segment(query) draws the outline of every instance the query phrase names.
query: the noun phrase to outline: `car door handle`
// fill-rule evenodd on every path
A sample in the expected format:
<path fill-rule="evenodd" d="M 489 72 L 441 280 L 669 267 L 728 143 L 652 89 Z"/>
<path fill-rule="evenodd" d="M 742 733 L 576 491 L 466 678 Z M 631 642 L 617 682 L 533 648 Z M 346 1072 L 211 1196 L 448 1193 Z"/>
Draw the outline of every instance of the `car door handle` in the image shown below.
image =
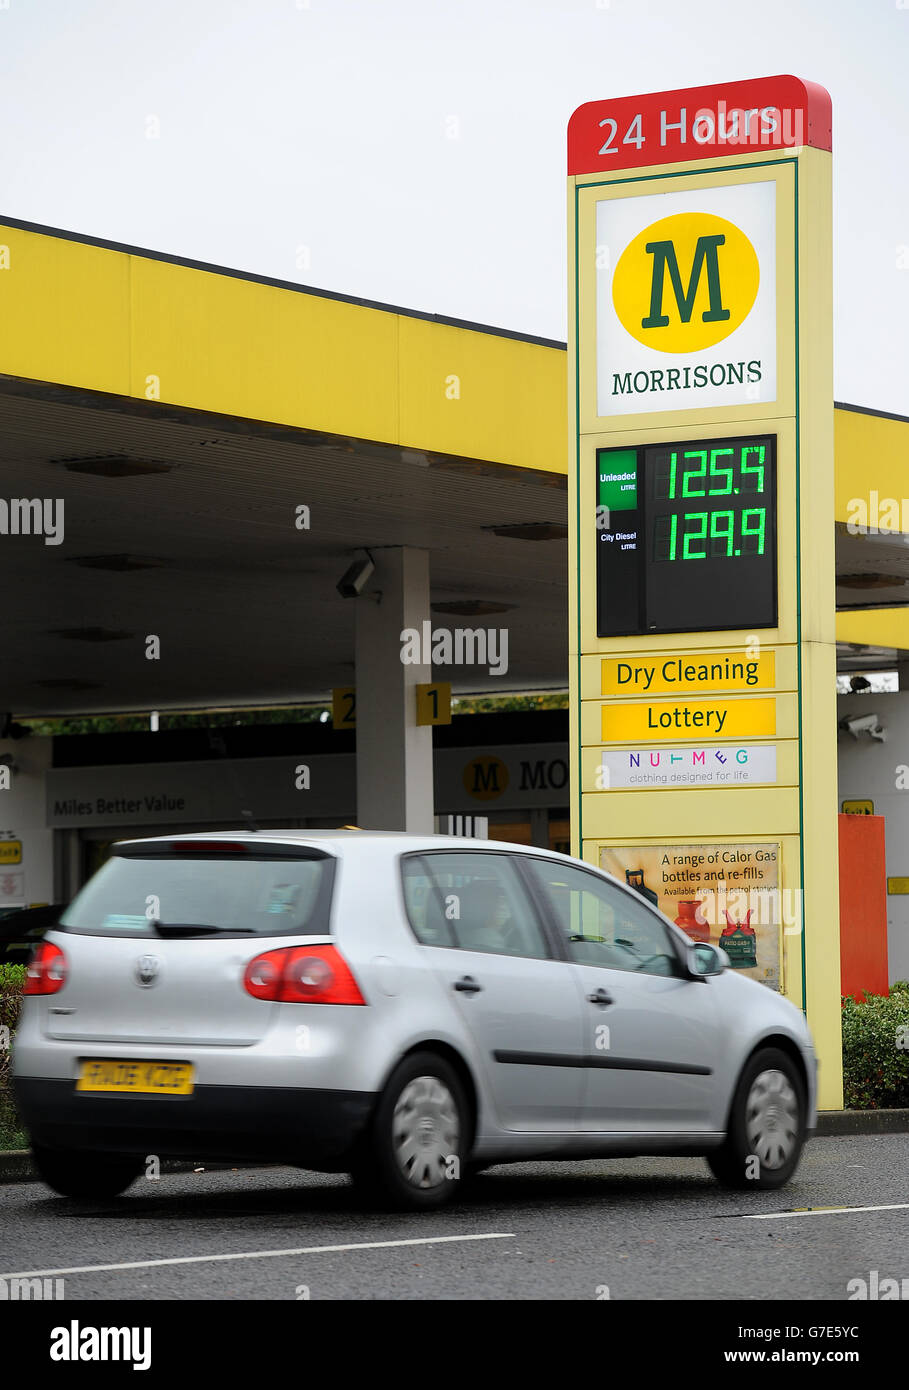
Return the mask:
<path fill-rule="evenodd" d="M 604 988 L 600 988 L 593 992 L 587 995 L 588 1001 L 594 1004 L 605 1006 L 615 1003 L 613 997 Z"/>
<path fill-rule="evenodd" d="M 455 982 L 453 987 L 456 991 L 469 994 L 474 993 L 481 992 L 482 986 L 476 982 L 474 978 L 470 976 L 465 976 Z"/>

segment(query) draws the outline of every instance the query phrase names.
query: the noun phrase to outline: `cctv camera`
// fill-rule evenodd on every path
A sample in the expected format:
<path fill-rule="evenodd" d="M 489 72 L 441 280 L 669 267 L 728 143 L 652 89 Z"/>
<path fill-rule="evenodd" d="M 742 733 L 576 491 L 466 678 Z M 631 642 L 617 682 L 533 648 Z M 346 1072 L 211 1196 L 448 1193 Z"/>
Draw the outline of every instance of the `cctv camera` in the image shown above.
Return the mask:
<path fill-rule="evenodd" d="M 373 561 L 367 555 L 364 559 L 356 560 L 345 572 L 336 587 L 341 596 L 345 598 L 357 598 L 365 587 L 375 568 Z"/>
<path fill-rule="evenodd" d="M 838 727 L 843 731 L 847 731 L 857 740 L 861 731 L 867 733 L 874 739 L 882 742 L 886 741 L 886 731 L 882 726 L 877 715 L 872 713 L 864 716 L 844 716 L 839 722 Z"/>

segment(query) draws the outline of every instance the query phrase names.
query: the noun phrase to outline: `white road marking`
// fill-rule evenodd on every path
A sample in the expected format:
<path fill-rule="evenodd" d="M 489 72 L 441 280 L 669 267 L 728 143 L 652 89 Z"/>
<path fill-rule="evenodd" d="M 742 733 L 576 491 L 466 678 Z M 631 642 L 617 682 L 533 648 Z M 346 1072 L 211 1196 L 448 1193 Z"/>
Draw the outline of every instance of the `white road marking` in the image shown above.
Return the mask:
<path fill-rule="evenodd" d="M 39 1270 L 0 1275 L 2 1279 L 48 1277 L 83 1273 L 133 1269 L 207 1262 L 292 1256 L 371 1249 L 431 1245 L 445 1243 L 515 1238 L 514 1233 L 488 1233 L 482 1234 L 433 1237 L 291 1248 L 262 1251 L 180 1257 L 141 1261 Z"/>
<path fill-rule="evenodd" d="M 779 1212 L 752 1214 L 744 1215 L 742 1219 L 783 1219 L 791 1217 L 822 1216 L 836 1214 L 881 1211 L 903 1209 L 909 1209 L 909 1203 L 899 1203 L 897 1204 L 875 1205 L 861 1207 L 845 1206 L 823 1207 L 807 1209 L 801 1209 Z"/>

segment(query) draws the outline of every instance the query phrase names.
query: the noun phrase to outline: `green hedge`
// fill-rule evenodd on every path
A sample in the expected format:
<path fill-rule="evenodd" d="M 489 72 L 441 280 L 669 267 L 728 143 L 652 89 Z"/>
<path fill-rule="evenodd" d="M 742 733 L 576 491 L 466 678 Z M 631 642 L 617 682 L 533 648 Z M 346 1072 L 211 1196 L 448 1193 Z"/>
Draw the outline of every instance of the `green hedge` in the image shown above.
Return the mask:
<path fill-rule="evenodd" d="M 843 999 L 843 1041 L 844 1097 L 846 1108 L 854 1109 L 909 1108 L 909 981 L 899 981 L 892 984 L 889 997 L 866 994 L 862 1000 Z"/>
<path fill-rule="evenodd" d="M 18 1019 L 21 1000 L 21 992 L 25 979 L 25 966 L 0 964 L 0 1149 L 7 1149 L 25 1147 L 27 1142 L 14 1105 L 9 1085 L 10 1061 L 11 1056 L 8 1041 L 12 1039 Z"/>

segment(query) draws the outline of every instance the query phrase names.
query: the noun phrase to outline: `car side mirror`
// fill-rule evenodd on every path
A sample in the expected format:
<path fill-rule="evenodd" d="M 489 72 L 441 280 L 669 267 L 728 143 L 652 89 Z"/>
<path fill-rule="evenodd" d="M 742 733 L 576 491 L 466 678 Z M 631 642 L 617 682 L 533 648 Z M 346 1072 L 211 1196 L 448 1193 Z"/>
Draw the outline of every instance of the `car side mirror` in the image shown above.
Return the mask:
<path fill-rule="evenodd" d="M 722 973 L 730 964 L 728 956 L 723 949 L 709 943 L 693 942 L 688 950 L 689 978 L 703 980 L 710 976 Z"/>

